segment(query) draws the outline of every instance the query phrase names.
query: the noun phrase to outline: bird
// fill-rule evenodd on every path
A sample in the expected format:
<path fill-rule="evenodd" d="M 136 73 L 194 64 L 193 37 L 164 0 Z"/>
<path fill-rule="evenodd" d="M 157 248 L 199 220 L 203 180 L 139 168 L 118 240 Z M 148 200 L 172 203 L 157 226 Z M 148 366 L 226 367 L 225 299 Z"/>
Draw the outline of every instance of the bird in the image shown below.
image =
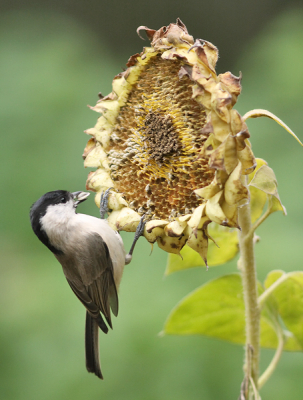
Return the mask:
<path fill-rule="evenodd" d="M 104 215 L 108 212 L 108 199 L 111 187 L 101 194 L 100 209 L 100 218 L 76 212 L 78 205 L 87 199 L 90 193 L 81 191 L 71 192 L 64 190 L 57 190 L 45 193 L 30 207 L 30 220 L 32 228 L 38 238 L 54 255 L 60 263 L 68 283 L 74 293 L 86 309 L 85 336 L 85 348 L 86 370 L 103 379 L 100 363 L 98 338 L 99 328 L 106 334 L 108 330 L 108 326 L 112 329 L 111 311 L 116 317 L 118 313 L 118 291 L 125 265 L 131 261 L 134 248 L 137 241 L 143 233 L 145 224 L 143 215 L 138 225 L 130 251 L 126 254 L 122 238 L 119 233 L 110 227 Z"/>

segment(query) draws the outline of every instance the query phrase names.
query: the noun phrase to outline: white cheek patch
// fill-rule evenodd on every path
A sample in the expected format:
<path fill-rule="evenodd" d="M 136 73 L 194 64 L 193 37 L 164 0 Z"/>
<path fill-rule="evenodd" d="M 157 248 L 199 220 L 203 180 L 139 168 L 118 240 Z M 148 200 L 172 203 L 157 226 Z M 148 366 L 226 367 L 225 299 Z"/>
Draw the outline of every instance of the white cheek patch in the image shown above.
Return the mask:
<path fill-rule="evenodd" d="M 68 202 L 49 206 L 46 213 L 40 220 L 42 229 L 45 231 L 48 237 L 51 244 L 58 249 L 63 250 L 65 246 L 64 247 L 64 243 L 68 235 L 68 225 L 71 220 L 75 215 L 75 209 L 73 205 L 73 201 L 71 200 Z"/>

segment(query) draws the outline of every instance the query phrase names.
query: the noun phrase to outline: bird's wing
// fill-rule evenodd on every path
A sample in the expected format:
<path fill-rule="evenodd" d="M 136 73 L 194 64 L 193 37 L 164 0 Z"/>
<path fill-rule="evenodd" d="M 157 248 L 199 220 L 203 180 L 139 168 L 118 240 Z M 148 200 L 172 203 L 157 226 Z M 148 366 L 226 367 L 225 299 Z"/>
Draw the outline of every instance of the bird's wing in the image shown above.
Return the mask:
<path fill-rule="evenodd" d="M 74 258 L 76 266 L 76 271 L 78 279 L 73 279 L 73 275 L 69 273 L 65 273 L 68 282 L 75 294 L 93 316 L 97 318 L 101 310 L 111 328 L 112 326 L 111 321 L 110 308 L 116 317 L 118 313 L 118 296 L 113 274 L 113 266 L 107 245 L 98 233 L 92 233 L 85 236 L 85 241 L 81 247 L 82 251 L 77 253 Z M 75 264 L 72 269 L 75 271 Z M 64 272 L 67 272 L 63 265 Z"/>

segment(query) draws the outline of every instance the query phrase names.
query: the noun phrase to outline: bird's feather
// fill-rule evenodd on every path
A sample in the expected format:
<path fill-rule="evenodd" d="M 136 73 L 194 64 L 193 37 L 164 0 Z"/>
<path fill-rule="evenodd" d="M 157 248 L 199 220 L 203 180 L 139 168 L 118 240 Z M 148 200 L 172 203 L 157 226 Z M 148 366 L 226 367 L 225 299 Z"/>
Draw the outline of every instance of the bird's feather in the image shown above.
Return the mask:
<path fill-rule="evenodd" d="M 86 367 L 89 372 L 93 373 L 101 379 L 103 379 L 103 376 L 101 372 L 99 356 L 98 339 L 98 325 L 95 318 L 94 318 L 86 311 L 86 316 L 85 339 L 85 345 L 86 363 Z"/>
<path fill-rule="evenodd" d="M 118 315 L 118 297 L 115 283 L 113 275 L 113 264 L 106 244 L 100 235 L 96 233 L 91 233 L 83 237 L 84 243 L 82 243 L 81 250 L 72 257 L 66 257 L 65 254 L 56 256 L 62 265 L 64 273 L 70 286 L 76 295 L 93 317 L 97 318 L 100 311 L 104 315 L 110 327 L 112 328 L 110 309 L 111 308 L 114 315 Z"/>

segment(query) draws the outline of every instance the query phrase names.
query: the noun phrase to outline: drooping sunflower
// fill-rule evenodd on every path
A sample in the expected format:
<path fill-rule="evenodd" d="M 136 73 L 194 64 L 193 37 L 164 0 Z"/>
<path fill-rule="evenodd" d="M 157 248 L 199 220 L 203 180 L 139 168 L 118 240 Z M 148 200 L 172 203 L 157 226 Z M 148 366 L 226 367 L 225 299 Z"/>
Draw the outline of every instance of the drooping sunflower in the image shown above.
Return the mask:
<path fill-rule="evenodd" d="M 176 23 L 155 31 L 146 27 L 138 27 L 138 33 L 144 29 L 152 45 L 143 49 L 142 53 L 133 55 L 128 61 L 126 70 L 113 78 L 113 92 L 99 100 L 92 109 L 102 114 L 95 127 L 86 131 L 91 137 L 83 154 L 85 167 L 98 168 L 89 174 L 86 188 L 96 192 L 96 204 L 99 205 L 102 191 L 113 187 L 109 200 L 110 213 L 108 222 L 115 229 L 134 232 L 142 214 L 146 214 L 147 222 L 144 234 L 150 243 L 158 242 L 159 247 L 169 252 L 178 254 L 185 244 L 197 251 L 206 263 L 209 234 L 206 227 L 211 222 L 230 227 L 238 227 L 238 207 L 249 202 L 249 192 L 243 177 L 254 170 L 256 162 L 250 146 L 248 129 L 240 114 L 233 108 L 241 91 L 241 78 L 229 72 L 217 75 L 214 69 L 218 58 L 218 49 L 209 42 L 199 39 L 195 41 L 189 34 L 184 24 L 178 19 Z"/>

